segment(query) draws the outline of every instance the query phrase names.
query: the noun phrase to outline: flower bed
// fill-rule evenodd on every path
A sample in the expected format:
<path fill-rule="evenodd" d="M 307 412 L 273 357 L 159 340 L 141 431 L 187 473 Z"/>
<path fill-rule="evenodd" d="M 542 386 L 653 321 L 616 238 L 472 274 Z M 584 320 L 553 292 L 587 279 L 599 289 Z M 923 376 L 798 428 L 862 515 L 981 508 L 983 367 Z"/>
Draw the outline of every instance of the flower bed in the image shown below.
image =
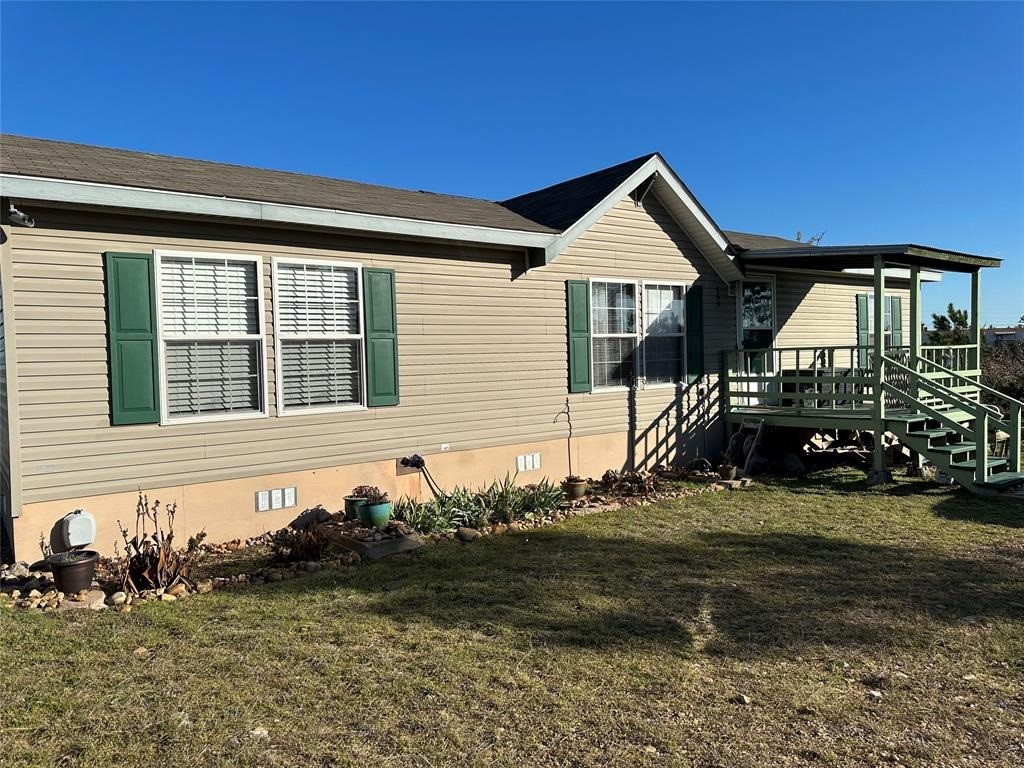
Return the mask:
<path fill-rule="evenodd" d="M 422 534 L 425 542 L 471 542 L 484 537 L 546 526 L 582 515 L 618 507 L 646 505 L 664 498 L 677 498 L 720 490 L 708 474 L 660 468 L 652 472 L 606 472 L 600 480 L 588 479 L 589 492 L 580 500 L 565 500 L 560 490 L 549 482 L 518 487 L 510 477 L 475 492 L 460 487 L 429 501 L 399 500 L 395 505 L 395 518 L 384 526 L 370 528 L 340 511 L 332 514 L 321 506 L 304 511 L 301 524 L 247 539 L 211 544 L 194 538 L 183 551 L 188 551 L 188 571 L 162 576 L 167 584 L 138 588 L 138 568 L 132 568 L 132 557 L 104 558 L 98 564 L 94 588 L 70 596 L 56 590 L 50 574 L 30 568 L 26 562 L 0 567 L 0 606 L 53 611 L 75 607 L 130 612 L 136 604 L 153 601 L 175 602 L 194 594 L 279 582 L 329 569 L 347 568 L 361 561 L 353 542 L 376 543 Z M 150 505 L 140 496 L 140 516 L 155 525 L 157 502 Z M 172 536 L 173 511 L 156 539 L 163 549 Z M 137 555 L 147 547 L 132 546 Z"/>

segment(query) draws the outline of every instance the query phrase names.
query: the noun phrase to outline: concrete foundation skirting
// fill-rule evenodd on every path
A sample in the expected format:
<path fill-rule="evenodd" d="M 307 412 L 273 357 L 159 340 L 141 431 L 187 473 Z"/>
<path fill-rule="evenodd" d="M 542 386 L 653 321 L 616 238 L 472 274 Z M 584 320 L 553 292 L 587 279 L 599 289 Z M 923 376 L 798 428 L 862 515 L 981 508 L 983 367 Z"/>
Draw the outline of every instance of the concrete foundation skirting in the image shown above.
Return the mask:
<path fill-rule="evenodd" d="M 331 512 L 343 508 L 343 498 L 356 484 L 376 485 L 396 498 L 406 495 L 419 499 L 431 492 L 419 472 L 399 468 L 398 457 L 386 460 L 219 481 L 170 486 L 139 484 L 149 499 L 177 503 L 175 534 L 183 546 L 188 537 L 205 529 L 209 542 L 243 539 L 287 526 L 303 510 L 321 504 Z M 570 447 L 573 473 L 598 477 L 607 469 L 622 469 L 628 461 L 629 439 L 627 431 L 578 437 L 565 438 L 426 455 L 427 467 L 441 487 L 466 486 L 476 487 L 516 473 L 518 455 L 538 453 L 542 459 L 540 469 L 520 472 L 516 481 L 523 485 L 547 478 L 556 483 L 569 473 Z M 38 559 L 40 535 L 47 539 L 55 522 L 77 508 L 93 513 L 98 527 L 93 549 L 110 556 L 120 539 L 118 520 L 133 532 L 138 492 L 131 491 L 83 497 L 53 500 L 24 504 L 21 515 L 13 520 L 15 558 L 30 561 Z M 295 487 L 297 504 L 293 507 L 257 513 L 255 496 L 259 491 Z"/>

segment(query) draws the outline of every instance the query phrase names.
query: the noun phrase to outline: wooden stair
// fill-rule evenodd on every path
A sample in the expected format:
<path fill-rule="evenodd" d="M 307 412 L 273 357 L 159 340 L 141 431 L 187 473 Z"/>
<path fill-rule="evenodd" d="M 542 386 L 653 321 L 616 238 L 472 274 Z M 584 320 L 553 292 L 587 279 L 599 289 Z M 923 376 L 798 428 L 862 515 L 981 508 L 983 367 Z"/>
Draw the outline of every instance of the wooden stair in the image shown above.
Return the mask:
<path fill-rule="evenodd" d="M 886 429 L 893 434 L 904 444 L 953 478 L 962 486 L 979 495 L 992 495 L 1024 485 L 1024 472 L 1011 470 L 1009 459 L 1003 457 L 985 456 L 985 480 L 979 483 L 977 478 L 978 460 L 978 443 L 972 440 L 968 440 L 962 432 L 927 414 L 919 413 L 901 413 L 886 416 Z M 940 411 L 942 416 L 962 426 L 968 433 L 973 431 L 974 416 L 966 411 L 953 408 Z"/>

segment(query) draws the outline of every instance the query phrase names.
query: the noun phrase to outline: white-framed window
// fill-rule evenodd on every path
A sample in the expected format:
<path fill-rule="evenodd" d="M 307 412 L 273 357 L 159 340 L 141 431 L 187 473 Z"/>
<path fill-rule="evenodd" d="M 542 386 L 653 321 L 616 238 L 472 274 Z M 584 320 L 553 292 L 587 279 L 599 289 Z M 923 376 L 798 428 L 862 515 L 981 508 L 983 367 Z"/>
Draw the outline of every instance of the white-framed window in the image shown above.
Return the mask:
<path fill-rule="evenodd" d="M 642 343 L 644 380 L 646 385 L 675 385 L 683 380 L 685 372 L 684 358 L 685 338 L 685 284 L 669 282 L 643 282 L 642 289 L 643 338 Z"/>
<path fill-rule="evenodd" d="M 898 298 L 887 293 L 884 297 L 884 312 L 883 321 L 884 333 L 883 344 L 886 349 L 891 349 L 894 345 L 894 333 L 893 318 L 894 306 Z M 875 298 L 873 293 L 868 293 L 867 298 L 867 345 L 873 348 L 875 336 Z"/>
<path fill-rule="evenodd" d="M 591 319 L 593 388 L 618 388 L 631 386 L 635 381 L 636 357 L 639 337 L 637 319 L 637 283 L 633 281 L 611 280 L 591 280 Z"/>
<path fill-rule="evenodd" d="M 594 389 L 613 389 L 633 386 L 640 378 L 645 386 L 678 384 L 684 379 L 685 315 L 684 308 L 685 284 L 665 281 L 638 281 L 614 279 L 593 279 L 591 285 L 592 380 Z"/>
<path fill-rule="evenodd" d="M 161 391 L 161 423 L 262 417 L 267 415 L 262 259 L 256 256 L 172 251 L 156 251 Z"/>
<path fill-rule="evenodd" d="M 359 265 L 325 260 L 281 258 L 273 259 L 274 312 L 277 371 L 277 408 L 280 415 L 360 409 L 365 407 L 365 362 L 364 355 L 361 269 Z"/>

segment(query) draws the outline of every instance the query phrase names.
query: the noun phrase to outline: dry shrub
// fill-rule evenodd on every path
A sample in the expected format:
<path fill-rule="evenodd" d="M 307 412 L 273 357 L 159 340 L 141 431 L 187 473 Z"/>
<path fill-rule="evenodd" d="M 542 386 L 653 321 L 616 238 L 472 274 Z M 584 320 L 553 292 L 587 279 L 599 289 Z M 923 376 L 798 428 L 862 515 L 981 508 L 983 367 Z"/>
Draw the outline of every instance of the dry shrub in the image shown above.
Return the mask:
<path fill-rule="evenodd" d="M 328 528 L 321 523 L 314 522 L 304 529 L 298 529 L 290 527 L 279 530 L 272 534 L 270 543 L 275 559 L 286 562 L 319 561 L 323 558 L 331 542 Z"/>
<path fill-rule="evenodd" d="M 129 539 L 128 530 L 118 521 L 118 525 L 124 540 L 126 551 L 124 556 L 117 556 L 116 562 L 122 589 L 136 594 L 147 589 L 168 588 L 179 582 L 194 586 L 190 579 L 190 575 L 203 553 L 200 546 L 206 535 L 204 531 L 190 538 L 185 548 L 180 550 L 174 549 L 174 533 L 173 528 L 176 511 L 176 503 L 164 504 L 162 508 L 158 499 L 149 504 L 148 497 L 140 492 L 136 510 L 135 535 Z"/>
<path fill-rule="evenodd" d="M 649 472 L 643 471 L 631 471 L 619 472 L 609 469 L 602 477 L 600 483 L 601 490 L 606 494 L 623 497 L 644 497 L 656 495 L 660 486 L 657 476 Z"/>

